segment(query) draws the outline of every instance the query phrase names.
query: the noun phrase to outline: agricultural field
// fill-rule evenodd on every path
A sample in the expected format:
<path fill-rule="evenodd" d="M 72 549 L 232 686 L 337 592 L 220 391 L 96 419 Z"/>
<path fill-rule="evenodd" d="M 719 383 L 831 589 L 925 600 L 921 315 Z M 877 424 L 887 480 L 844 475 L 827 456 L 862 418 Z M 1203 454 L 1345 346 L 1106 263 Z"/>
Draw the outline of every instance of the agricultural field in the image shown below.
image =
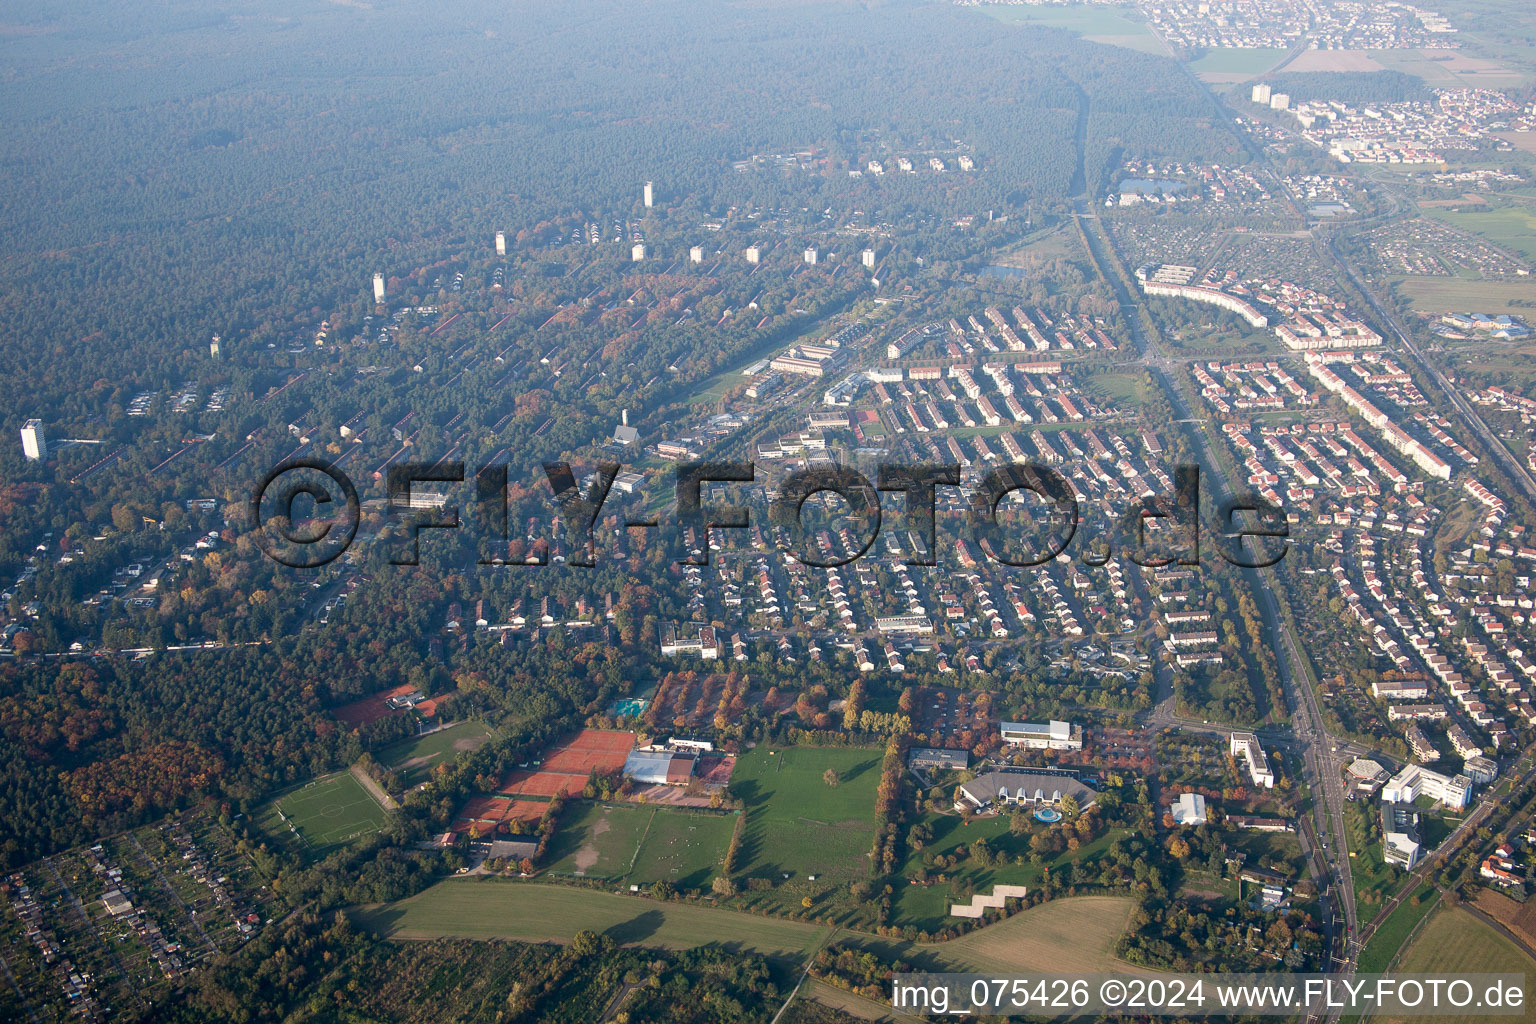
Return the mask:
<path fill-rule="evenodd" d="M 1493 60 L 1440 50 L 1394 49 L 1367 51 L 1372 61 L 1384 69 L 1415 75 L 1432 88 L 1476 88 L 1501 89 L 1520 85 L 1527 77 L 1520 72 Z"/>
<path fill-rule="evenodd" d="M 1536 279 L 1509 281 L 1490 281 L 1439 276 L 1433 277 L 1402 277 L 1393 279 L 1397 293 L 1405 299 L 1416 312 L 1435 313 L 1469 311 L 1493 314 L 1507 313 L 1527 317 L 1536 315 Z"/>
<path fill-rule="evenodd" d="M 404 788 L 409 789 L 429 780 L 432 771 L 440 764 L 451 762 L 459 753 L 475 750 L 490 738 L 490 731 L 479 721 L 466 720 L 436 731 L 391 745 L 378 753 L 377 760 L 385 767 L 399 774 Z"/>
<path fill-rule="evenodd" d="M 387 813 L 349 772 L 343 771 L 313 781 L 278 797 L 256 813 L 257 824 L 267 834 L 303 856 L 316 857 L 363 836 L 377 832 L 387 821 Z"/>
<path fill-rule="evenodd" d="M 1464 909 L 1441 907 L 1424 926 L 1398 962 L 1397 970 L 1404 974 L 1512 973 L 1528 974 L 1536 969 L 1536 963 L 1513 943 Z M 1458 1024 L 1487 1020 L 1486 1015 L 1464 1014 L 1429 1017 L 1417 1017 L 1412 1020 L 1439 1024 Z M 1394 1018 L 1378 1018 L 1386 1024 Z"/>
<path fill-rule="evenodd" d="M 1243 49 L 1217 48 L 1207 52 L 1189 65 L 1199 78 L 1207 82 L 1222 83 L 1242 81 L 1262 74 L 1281 61 L 1286 55 L 1287 51 L 1277 48 L 1263 48 Z"/>
<path fill-rule="evenodd" d="M 1436 209 L 1429 215 L 1456 228 L 1479 235 L 1491 243 L 1519 253 L 1528 261 L 1536 263 L 1536 209 L 1523 206 L 1504 206 L 1497 209 L 1462 212 L 1448 209 Z"/>
<path fill-rule="evenodd" d="M 737 818 L 733 815 L 695 813 L 667 808 L 583 802 L 575 812 L 569 812 L 550 850 L 550 869 L 553 873 L 645 885 L 664 880 L 682 890 L 707 888 L 724 857 Z"/>
<path fill-rule="evenodd" d="M 404 901 L 355 911 L 354 919 L 362 927 L 394 939 L 459 938 L 565 942 L 583 928 L 605 933 L 622 943 L 680 949 L 713 942 L 769 956 L 802 957 L 832 936 L 829 926 L 739 913 L 731 910 L 688 903 L 665 902 L 586 889 L 499 880 L 447 879 Z M 1050 971 L 1054 973 L 1084 973 L 1110 970 L 1140 972 L 1113 957 L 1114 945 L 1127 926 L 1136 903 L 1127 897 L 1087 896 L 1051 901 L 947 943 L 909 943 L 856 932 L 840 932 L 836 941 L 863 945 L 886 957 L 930 964 L 938 969 L 984 972 Z"/>
<path fill-rule="evenodd" d="M 874 810 L 882 753 L 876 749 L 792 747 L 775 749 L 760 746 L 738 758 L 730 788 L 744 800 L 748 817 L 739 873 L 748 877 L 768 877 L 776 881 L 814 874 L 829 884 L 845 883 L 865 877 L 874 836 Z M 828 786 L 822 777 L 829 768 L 840 774 L 837 786 Z"/>
<path fill-rule="evenodd" d="M 1536 955 L 1536 904 L 1529 900 L 1522 904 L 1502 893 L 1485 889 L 1477 895 L 1472 902 L 1476 908 L 1497 921 L 1514 935 L 1526 951 Z"/>
<path fill-rule="evenodd" d="M 1090 41 L 1166 56 L 1170 51 L 1145 22 L 1127 17 L 1122 11 L 1093 6 L 1040 6 L 999 5 L 980 7 L 983 12 L 1003 23 L 1058 28 L 1077 33 Z"/>

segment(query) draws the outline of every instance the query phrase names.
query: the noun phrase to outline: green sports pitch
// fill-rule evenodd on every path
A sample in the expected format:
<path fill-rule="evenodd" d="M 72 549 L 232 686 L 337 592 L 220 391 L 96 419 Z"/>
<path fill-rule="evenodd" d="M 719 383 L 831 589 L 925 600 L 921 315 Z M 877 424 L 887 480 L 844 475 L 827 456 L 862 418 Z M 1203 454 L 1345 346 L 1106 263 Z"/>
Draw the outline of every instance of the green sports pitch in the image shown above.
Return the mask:
<path fill-rule="evenodd" d="M 309 855 L 320 855 L 364 836 L 376 833 L 386 822 L 387 812 L 349 772 L 344 771 L 317 779 L 278 797 L 259 811 L 258 823 L 265 832 L 299 852 Z"/>
<path fill-rule="evenodd" d="M 746 804 L 747 819 L 741 874 L 779 879 L 814 874 L 830 882 L 844 882 L 866 877 L 875 831 L 875 803 L 883 752 L 877 748 L 832 748 L 792 747 L 772 749 L 761 746 L 737 758 L 730 787 Z M 829 767 L 841 776 L 837 786 L 828 786 L 822 777 Z"/>
<path fill-rule="evenodd" d="M 710 884 L 722 863 L 737 817 L 669 807 L 595 803 L 583 803 L 563 822 L 550 851 L 551 872 L 642 885 L 664 880 L 681 889 L 700 889 Z"/>

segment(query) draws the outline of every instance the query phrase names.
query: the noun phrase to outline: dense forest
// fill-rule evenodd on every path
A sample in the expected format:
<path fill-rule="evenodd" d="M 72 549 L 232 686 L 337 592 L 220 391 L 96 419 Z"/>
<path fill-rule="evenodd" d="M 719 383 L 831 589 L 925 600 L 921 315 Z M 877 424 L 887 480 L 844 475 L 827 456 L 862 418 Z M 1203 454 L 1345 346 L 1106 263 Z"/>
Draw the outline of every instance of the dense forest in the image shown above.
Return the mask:
<path fill-rule="evenodd" d="M 0 88 L 6 110 L 0 265 L 6 404 L 19 419 L 42 401 L 80 419 L 106 415 L 114 390 L 187 373 L 213 333 L 237 339 L 274 331 L 290 316 L 329 312 L 339 297 L 361 294 L 373 270 L 399 274 L 503 227 L 514 233 L 579 209 L 629 208 L 644 177 L 716 216 L 735 204 L 785 201 L 780 182 L 759 197 L 729 166 L 752 155 L 818 147 L 834 165 L 871 151 L 962 140 L 987 169 L 954 197 L 971 210 L 1018 208 L 1100 183 L 1115 153 L 1222 158 L 1237 150 L 1192 82 L 1168 73 L 1172 63 L 1041 29 L 1000 29 L 989 18 L 941 7 L 867 9 L 851 5 L 486 5 L 405 12 L 291 1 L 251 14 L 233 5 L 172 5 L 141 21 L 114 5 L 49 8 L 5 44 L 9 73 Z M 859 181 L 822 180 L 798 204 L 941 208 L 950 200 L 935 179 Z"/>

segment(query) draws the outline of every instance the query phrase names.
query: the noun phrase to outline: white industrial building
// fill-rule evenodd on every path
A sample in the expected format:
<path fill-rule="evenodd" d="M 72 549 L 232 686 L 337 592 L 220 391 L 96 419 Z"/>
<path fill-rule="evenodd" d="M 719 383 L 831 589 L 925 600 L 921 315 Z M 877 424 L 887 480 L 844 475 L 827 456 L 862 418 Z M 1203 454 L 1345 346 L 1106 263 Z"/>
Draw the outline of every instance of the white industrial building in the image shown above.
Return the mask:
<path fill-rule="evenodd" d="M 1000 724 L 1001 737 L 1006 744 L 1033 749 L 1078 750 L 1083 748 L 1082 727 L 1068 722 L 1052 720 L 1046 723 L 1032 723 L 1004 722 Z"/>

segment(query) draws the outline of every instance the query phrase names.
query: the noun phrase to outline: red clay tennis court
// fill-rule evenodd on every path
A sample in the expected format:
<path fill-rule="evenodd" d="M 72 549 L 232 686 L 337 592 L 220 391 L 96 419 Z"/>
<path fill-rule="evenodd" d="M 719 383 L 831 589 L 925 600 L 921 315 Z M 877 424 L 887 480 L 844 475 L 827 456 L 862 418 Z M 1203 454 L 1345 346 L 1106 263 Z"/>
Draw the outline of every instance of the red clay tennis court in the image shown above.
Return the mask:
<path fill-rule="evenodd" d="M 587 775 L 593 770 L 610 771 L 621 769 L 635 742 L 635 734 L 628 732 L 613 732 L 588 729 L 552 746 L 546 754 L 539 771 L 548 772 Z"/>
<path fill-rule="evenodd" d="M 544 801 L 513 799 L 486 795 L 478 795 L 471 798 L 460 808 L 455 823 L 461 827 L 472 822 L 493 823 L 508 821 L 519 821 L 536 822 L 541 819 L 549 805 Z"/>
<path fill-rule="evenodd" d="M 564 793 L 580 793 L 593 769 L 609 772 L 621 769 L 635 742 L 635 734 L 630 732 L 584 729 L 548 748 L 538 770 L 516 770 L 508 774 L 497 791 L 502 794 L 552 797 Z"/>
<path fill-rule="evenodd" d="M 620 752 L 627 754 L 634 746 L 637 735 L 633 732 L 607 730 L 583 729 L 567 740 L 554 745 L 554 749 L 568 748 L 582 750 Z"/>
<path fill-rule="evenodd" d="M 567 793 L 580 793 L 587 780 L 587 775 L 542 772 L 512 771 L 497 790 L 502 794 L 552 797 Z"/>

